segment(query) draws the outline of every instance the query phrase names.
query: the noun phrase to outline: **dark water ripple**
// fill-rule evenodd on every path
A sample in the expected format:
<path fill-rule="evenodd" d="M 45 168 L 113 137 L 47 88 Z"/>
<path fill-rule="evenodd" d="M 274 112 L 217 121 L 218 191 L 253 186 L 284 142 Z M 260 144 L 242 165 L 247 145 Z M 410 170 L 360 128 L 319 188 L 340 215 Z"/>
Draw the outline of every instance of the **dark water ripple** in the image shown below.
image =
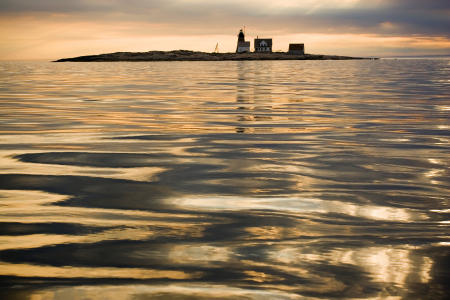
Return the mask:
<path fill-rule="evenodd" d="M 449 60 L 381 60 L 375 61 L 90 63 L 0 63 L 0 224 L 0 295 L 13 299 L 129 298 L 136 299 L 319 299 L 341 298 L 386 299 L 446 299 L 447 292 L 449 253 L 449 139 L 450 133 Z"/>

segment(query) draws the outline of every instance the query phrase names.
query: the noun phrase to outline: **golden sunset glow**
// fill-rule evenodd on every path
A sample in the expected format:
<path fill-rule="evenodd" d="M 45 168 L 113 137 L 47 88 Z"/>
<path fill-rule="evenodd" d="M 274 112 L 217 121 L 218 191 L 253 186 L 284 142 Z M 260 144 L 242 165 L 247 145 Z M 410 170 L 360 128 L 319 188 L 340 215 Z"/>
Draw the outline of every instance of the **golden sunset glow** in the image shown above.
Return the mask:
<path fill-rule="evenodd" d="M 59 1 L 31 2 L 21 1 L 3 1 L 0 5 L 0 56 L 2 60 L 39 59 L 56 59 L 62 57 L 123 51 L 140 51 L 184 49 L 211 52 L 218 42 L 220 52 L 234 52 L 238 29 L 246 25 L 246 35 L 252 39 L 262 35 L 274 38 L 274 50 L 286 51 L 290 42 L 305 42 L 307 53 L 370 56 L 423 55 L 446 55 L 450 53 L 449 25 L 448 16 L 449 8 L 443 0 L 432 1 L 427 5 L 420 1 L 361 1 L 357 0 L 339 1 L 322 1 L 314 0 L 292 1 L 217 1 L 194 0 L 152 1 L 136 0 L 129 3 L 125 1 L 75 1 L 63 4 Z"/>

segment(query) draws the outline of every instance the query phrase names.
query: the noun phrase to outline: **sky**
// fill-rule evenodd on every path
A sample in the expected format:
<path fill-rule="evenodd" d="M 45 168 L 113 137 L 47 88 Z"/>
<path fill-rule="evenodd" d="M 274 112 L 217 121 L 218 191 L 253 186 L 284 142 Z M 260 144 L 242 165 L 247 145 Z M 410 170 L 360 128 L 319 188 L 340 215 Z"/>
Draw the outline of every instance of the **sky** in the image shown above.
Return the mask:
<path fill-rule="evenodd" d="M 251 41 L 258 36 L 273 38 L 273 50 L 287 51 L 289 43 L 305 43 L 306 53 L 366 56 L 380 56 L 450 55 L 450 0 L 247 0 L 51 0 L 0 0 L 0 60 L 54 59 L 84 55 L 124 51 L 170 50 L 183 49 L 212 52 L 218 42 L 220 52 L 235 52 L 239 29 L 245 27 L 246 39 Z"/>

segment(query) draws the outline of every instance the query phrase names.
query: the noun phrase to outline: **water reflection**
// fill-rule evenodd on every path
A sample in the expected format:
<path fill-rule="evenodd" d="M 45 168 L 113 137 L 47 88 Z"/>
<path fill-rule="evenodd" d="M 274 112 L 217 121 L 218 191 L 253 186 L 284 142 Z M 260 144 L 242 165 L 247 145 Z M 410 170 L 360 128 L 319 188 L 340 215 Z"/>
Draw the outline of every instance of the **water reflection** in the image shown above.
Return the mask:
<path fill-rule="evenodd" d="M 253 129 L 246 126 L 246 122 L 252 121 L 254 117 L 251 114 L 254 109 L 254 100 L 251 94 L 250 85 L 248 84 L 252 70 L 248 70 L 247 66 L 248 65 L 244 63 L 237 66 L 237 73 L 238 75 L 236 85 L 236 90 L 237 118 L 237 122 L 236 133 L 251 133 Z"/>
<path fill-rule="evenodd" d="M 105 296 L 139 299 L 196 298 L 201 299 L 319 299 L 342 298 L 385 299 L 446 298 L 448 252 L 449 126 L 443 97 L 449 85 L 435 79 L 448 76 L 444 60 L 411 63 L 407 61 L 317 62 L 213 62 L 82 64 L 0 64 L 0 99 L 0 145 L 0 271 L 3 298 L 61 299 Z M 417 81 L 430 83 L 416 88 Z"/>

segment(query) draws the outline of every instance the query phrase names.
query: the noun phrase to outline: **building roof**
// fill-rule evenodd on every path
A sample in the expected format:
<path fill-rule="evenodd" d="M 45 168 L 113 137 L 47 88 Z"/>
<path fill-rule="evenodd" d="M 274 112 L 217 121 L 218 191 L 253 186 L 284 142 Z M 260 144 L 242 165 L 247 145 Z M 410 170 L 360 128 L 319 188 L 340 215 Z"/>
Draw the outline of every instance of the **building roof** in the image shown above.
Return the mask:
<path fill-rule="evenodd" d="M 289 51 L 302 50 L 304 50 L 304 44 L 302 43 L 292 43 L 290 44 L 289 45 Z"/>
<path fill-rule="evenodd" d="M 256 47 L 272 47 L 272 38 L 256 38 L 254 41 L 255 48 Z M 263 43 L 263 45 L 260 44 Z M 264 44 L 265 42 L 265 46 Z"/>

